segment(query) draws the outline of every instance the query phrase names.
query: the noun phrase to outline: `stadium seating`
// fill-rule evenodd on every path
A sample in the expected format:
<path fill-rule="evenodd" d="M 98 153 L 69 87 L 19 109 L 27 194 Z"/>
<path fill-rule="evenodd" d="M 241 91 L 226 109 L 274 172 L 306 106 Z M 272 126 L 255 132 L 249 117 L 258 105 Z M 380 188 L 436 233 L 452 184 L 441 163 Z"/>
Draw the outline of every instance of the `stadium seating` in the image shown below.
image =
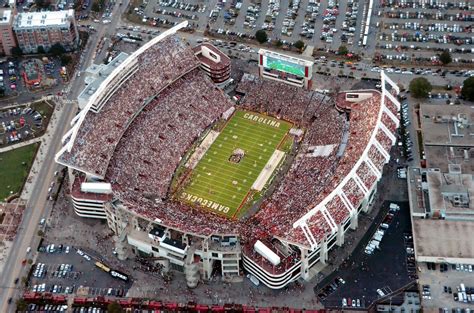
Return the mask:
<path fill-rule="evenodd" d="M 186 152 L 199 136 L 201 132 L 218 119 L 223 112 L 230 108 L 232 104 L 219 89 L 215 88 L 213 84 L 198 68 L 181 77 L 144 108 L 125 133 L 117 147 L 111 160 L 106 177 L 113 185 L 113 190 L 122 193 L 120 198 L 126 197 L 123 192 L 141 193 L 151 198 L 167 199 L 167 193 L 174 173 L 181 159 Z"/>
<path fill-rule="evenodd" d="M 366 162 L 362 162 L 360 166 L 358 168 L 356 172 L 357 174 L 361 179 L 368 190 L 370 190 L 375 182 L 376 182 L 377 178 L 376 176 L 368 166 Z"/>
<path fill-rule="evenodd" d="M 336 224 L 341 224 L 345 222 L 349 216 L 349 211 L 345 206 L 340 197 L 341 196 L 335 196 L 330 200 L 326 206 L 327 209 L 333 218 Z"/>
<path fill-rule="evenodd" d="M 138 57 L 138 71 L 127 80 L 123 84 L 111 97 L 99 113 L 88 112 L 86 118 L 80 128 L 71 153 L 64 153 L 62 158 L 65 163 L 102 177 L 104 176 L 116 146 L 136 115 L 147 103 L 147 99 L 157 95 L 160 91 L 185 74 L 198 67 L 199 63 L 192 52 L 177 37 L 168 37 L 150 48 Z M 152 73 L 161 73 L 158 76 Z"/>

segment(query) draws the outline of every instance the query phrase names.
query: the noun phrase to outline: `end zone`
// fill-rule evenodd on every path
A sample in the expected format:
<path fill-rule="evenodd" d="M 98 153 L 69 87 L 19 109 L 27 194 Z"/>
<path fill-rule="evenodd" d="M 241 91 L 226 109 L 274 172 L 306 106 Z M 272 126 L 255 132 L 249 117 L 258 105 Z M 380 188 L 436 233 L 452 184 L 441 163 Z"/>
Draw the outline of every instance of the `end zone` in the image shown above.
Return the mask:
<path fill-rule="evenodd" d="M 274 152 L 262 170 L 252 186 L 252 189 L 259 191 L 261 191 L 266 184 L 268 180 L 272 175 L 274 171 L 283 158 L 285 154 L 285 153 L 279 150 L 275 150 Z"/>

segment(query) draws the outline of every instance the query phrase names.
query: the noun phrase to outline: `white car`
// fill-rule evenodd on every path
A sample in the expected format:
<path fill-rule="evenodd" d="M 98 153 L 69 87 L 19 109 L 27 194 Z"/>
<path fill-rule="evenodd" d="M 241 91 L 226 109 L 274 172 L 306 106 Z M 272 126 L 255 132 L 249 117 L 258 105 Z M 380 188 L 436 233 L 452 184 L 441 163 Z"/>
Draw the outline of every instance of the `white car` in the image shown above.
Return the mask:
<path fill-rule="evenodd" d="M 77 252 L 79 255 L 84 256 L 85 255 L 83 251 L 79 249 L 78 248 Z"/>
<path fill-rule="evenodd" d="M 70 247 L 68 246 L 66 246 L 65 252 L 66 254 L 70 252 Z"/>
<path fill-rule="evenodd" d="M 83 256 L 86 260 L 91 261 L 91 257 L 86 254 L 83 255 Z"/>

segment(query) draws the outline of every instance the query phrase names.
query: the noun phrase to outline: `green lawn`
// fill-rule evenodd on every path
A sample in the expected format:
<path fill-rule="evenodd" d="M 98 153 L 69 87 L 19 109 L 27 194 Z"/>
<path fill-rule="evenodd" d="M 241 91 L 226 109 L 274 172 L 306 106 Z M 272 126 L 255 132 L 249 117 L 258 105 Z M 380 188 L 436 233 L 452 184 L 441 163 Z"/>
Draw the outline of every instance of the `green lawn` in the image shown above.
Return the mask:
<path fill-rule="evenodd" d="M 229 217 L 233 217 L 246 197 L 256 179 L 284 137 L 292 126 L 290 123 L 255 113 L 237 110 L 193 171 L 187 185 L 180 191 L 178 198 L 186 202 L 198 205 L 216 213 Z M 242 149 L 245 154 L 238 164 L 229 160 L 236 149 Z M 253 121 L 253 117 L 258 120 Z M 243 212 L 239 212 L 239 217 Z"/>
<path fill-rule="evenodd" d="M 20 192 L 24 182 L 27 177 L 35 155 L 38 145 L 37 143 L 6 152 L 0 154 L 0 201 L 9 196 L 12 193 Z"/>

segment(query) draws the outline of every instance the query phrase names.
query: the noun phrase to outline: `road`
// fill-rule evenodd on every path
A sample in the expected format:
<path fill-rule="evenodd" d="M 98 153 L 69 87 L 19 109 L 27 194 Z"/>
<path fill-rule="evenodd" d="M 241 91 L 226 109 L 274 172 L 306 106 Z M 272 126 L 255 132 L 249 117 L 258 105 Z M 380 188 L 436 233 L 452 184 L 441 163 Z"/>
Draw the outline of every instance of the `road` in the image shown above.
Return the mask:
<path fill-rule="evenodd" d="M 57 123 L 51 126 L 49 130 L 50 134 L 48 147 L 43 156 L 44 160 L 37 175 L 38 178 L 32 187 L 23 218 L 19 228 L 20 229 L 14 241 L 4 268 L 7 269 L 1 276 L 0 281 L 0 312 L 14 312 L 15 307 L 13 300 L 11 305 L 8 304 L 8 298 L 16 299 L 19 295 L 21 281 L 16 286 L 14 283 L 14 279 L 26 276 L 26 267 L 21 264 L 22 260 L 26 258 L 26 253 L 27 247 L 32 247 L 32 254 L 39 242 L 40 238 L 36 235 L 40 219 L 49 215 L 52 208 L 52 204 L 47 199 L 49 184 L 53 179 L 54 173 L 60 166 L 54 162 L 54 156 L 61 147 L 61 139 L 63 135 L 70 127 L 70 122 L 76 113 L 77 109 L 76 105 L 68 101 L 61 109 Z M 121 7 L 117 1 L 113 11 L 111 23 L 106 25 L 101 24 L 97 26 L 97 32 L 91 36 L 87 45 L 83 53 L 79 67 L 79 71 L 85 70 L 93 61 L 93 57 L 99 42 L 102 37 L 111 33 L 115 30 L 120 20 L 121 12 L 128 4 L 126 1 Z M 69 87 L 68 100 L 76 100 L 78 95 L 84 86 L 83 78 L 77 77 L 73 77 Z M 30 254 L 28 258 L 33 258 Z"/>

